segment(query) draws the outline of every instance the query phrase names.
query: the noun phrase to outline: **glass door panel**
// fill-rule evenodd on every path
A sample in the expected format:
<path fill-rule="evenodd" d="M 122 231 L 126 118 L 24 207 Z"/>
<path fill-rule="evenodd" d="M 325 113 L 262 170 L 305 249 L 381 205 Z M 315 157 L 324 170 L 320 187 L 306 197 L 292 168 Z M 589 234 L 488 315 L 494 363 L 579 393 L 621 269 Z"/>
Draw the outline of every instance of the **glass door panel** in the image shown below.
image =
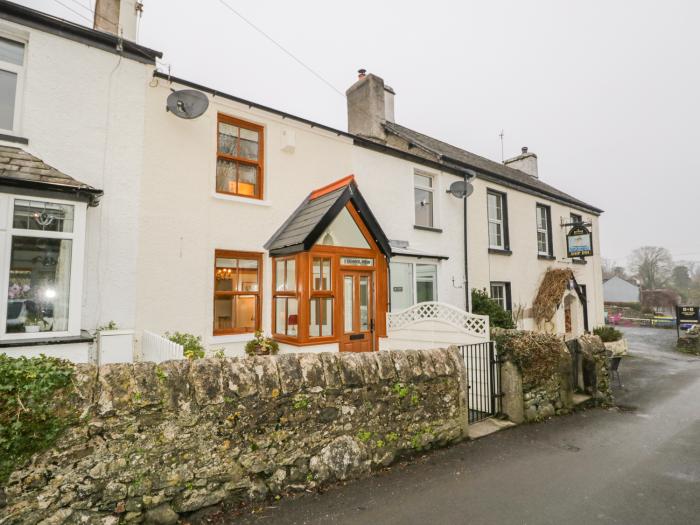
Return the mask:
<path fill-rule="evenodd" d="M 353 332 L 354 328 L 354 289 L 355 287 L 354 282 L 355 280 L 353 275 L 345 275 L 343 281 L 343 295 L 344 317 L 344 331 L 347 333 Z"/>

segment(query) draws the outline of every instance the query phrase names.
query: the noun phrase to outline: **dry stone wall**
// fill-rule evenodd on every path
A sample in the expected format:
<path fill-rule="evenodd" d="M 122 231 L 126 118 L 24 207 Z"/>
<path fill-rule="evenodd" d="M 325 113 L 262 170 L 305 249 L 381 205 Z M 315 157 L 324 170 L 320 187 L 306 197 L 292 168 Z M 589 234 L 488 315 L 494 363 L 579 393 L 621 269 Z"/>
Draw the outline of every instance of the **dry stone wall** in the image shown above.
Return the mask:
<path fill-rule="evenodd" d="M 67 400 L 81 415 L 80 423 L 68 429 L 54 448 L 34 456 L 30 464 L 13 473 L 0 494 L 0 524 L 53 523 L 108 524 L 124 522 L 174 523 L 180 516 L 222 502 L 234 504 L 312 488 L 365 475 L 394 461 L 399 456 L 461 440 L 466 434 L 466 382 L 463 362 L 455 348 L 446 350 L 386 352 L 363 354 L 290 354 L 266 357 L 234 358 L 109 365 L 99 368 L 78 366 L 74 393 Z"/>

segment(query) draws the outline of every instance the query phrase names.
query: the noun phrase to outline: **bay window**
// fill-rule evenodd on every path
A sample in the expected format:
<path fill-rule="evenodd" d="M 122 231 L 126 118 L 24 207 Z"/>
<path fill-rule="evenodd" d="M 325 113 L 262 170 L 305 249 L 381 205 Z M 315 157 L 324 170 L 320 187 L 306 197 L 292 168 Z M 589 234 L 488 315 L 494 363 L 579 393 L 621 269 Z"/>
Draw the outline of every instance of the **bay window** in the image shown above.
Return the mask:
<path fill-rule="evenodd" d="M 309 337 L 327 337 L 333 335 L 333 313 L 334 297 L 332 287 L 331 262 L 333 260 L 329 257 L 313 257 L 311 267 L 312 284 L 311 288 L 309 320 Z"/>
<path fill-rule="evenodd" d="M 274 316 L 274 334 L 295 338 L 298 336 L 299 314 L 299 300 L 297 294 L 297 284 L 296 259 L 292 257 L 290 258 L 280 258 L 274 260 L 274 271 L 273 298 L 274 306 L 273 310 Z"/>
<path fill-rule="evenodd" d="M 213 334 L 218 335 L 253 332 L 260 329 L 260 311 L 261 305 L 260 286 L 262 279 L 262 256 L 258 253 L 240 252 L 224 250 L 215 250 L 214 317 Z"/>
<path fill-rule="evenodd" d="M 4 281 L 7 292 L 7 300 L 3 306 L 5 319 L 3 336 L 7 339 L 70 335 L 80 335 L 80 318 L 83 250 L 85 225 L 85 205 L 81 203 L 71 203 L 48 199 L 38 200 L 2 195 L 0 200 L 7 205 L 8 214 L 0 218 L 0 231 L 5 249 Z"/>

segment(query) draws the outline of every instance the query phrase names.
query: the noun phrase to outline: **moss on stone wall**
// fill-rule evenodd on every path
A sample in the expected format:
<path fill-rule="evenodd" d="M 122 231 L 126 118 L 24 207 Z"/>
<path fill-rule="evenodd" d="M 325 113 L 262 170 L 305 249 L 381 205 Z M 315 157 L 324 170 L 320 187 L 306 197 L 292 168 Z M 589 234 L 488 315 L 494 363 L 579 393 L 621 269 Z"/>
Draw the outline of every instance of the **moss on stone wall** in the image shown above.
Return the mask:
<path fill-rule="evenodd" d="M 172 361 L 156 365 L 152 363 L 125 364 L 77 368 L 72 401 L 78 413 L 86 414 L 82 422 L 71 426 L 53 448 L 34 456 L 30 465 L 13 472 L 5 489 L 7 523 L 36 522 L 51 516 L 56 521 L 100 523 L 110 519 L 137 522 L 159 516 L 177 517 L 207 506 L 225 502 L 234 504 L 291 492 L 303 491 L 362 475 L 391 463 L 398 457 L 461 440 L 466 426 L 466 408 L 464 363 L 455 350 L 384 352 L 368 354 L 287 354 L 279 356 Z"/>

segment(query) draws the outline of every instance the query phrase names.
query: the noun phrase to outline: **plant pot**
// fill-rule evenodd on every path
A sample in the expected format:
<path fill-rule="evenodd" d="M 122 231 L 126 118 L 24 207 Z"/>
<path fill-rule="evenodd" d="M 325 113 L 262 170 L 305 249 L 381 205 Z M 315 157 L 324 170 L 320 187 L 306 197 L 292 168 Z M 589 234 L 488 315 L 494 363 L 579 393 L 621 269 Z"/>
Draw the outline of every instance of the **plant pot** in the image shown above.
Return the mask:
<path fill-rule="evenodd" d="M 624 338 L 617 341 L 604 343 L 606 350 L 610 352 L 613 357 L 623 356 L 628 354 L 628 342 Z"/>
<path fill-rule="evenodd" d="M 40 329 L 39 325 L 25 325 L 25 332 L 28 333 L 37 333 L 41 330 Z"/>
<path fill-rule="evenodd" d="M 270 353 L 269 349 L 260 347 L 256 347 L 253 351 L 251 355 L 257 356 L 270 355 Z"/>

